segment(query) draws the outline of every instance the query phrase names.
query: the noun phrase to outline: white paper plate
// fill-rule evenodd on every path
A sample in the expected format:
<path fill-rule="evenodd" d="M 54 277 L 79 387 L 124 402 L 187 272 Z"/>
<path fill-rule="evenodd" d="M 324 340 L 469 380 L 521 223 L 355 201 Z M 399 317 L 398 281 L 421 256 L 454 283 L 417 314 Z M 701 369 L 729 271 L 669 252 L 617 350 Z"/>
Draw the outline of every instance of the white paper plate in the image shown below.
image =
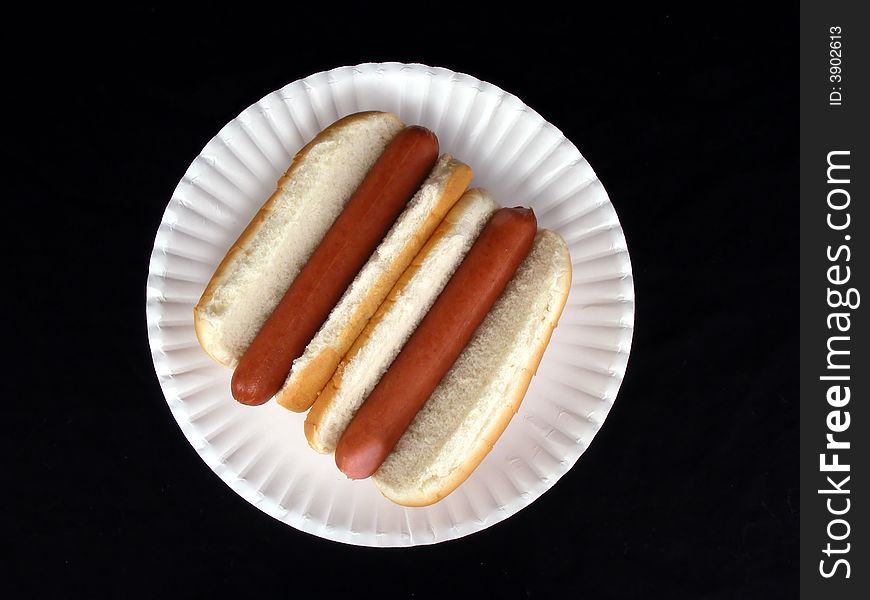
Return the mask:
<path fill-rule="evenodd" d="M 559 130 L 512 95 L 491 84 L 443 68 L 391 63 L 344 67 L 313 75 L 267 95 L 225 126 L 192 163 L 172 195 L 156 236 L 147 283 L 147 324 L 155 369 L 168 403 L 183 432 L 205 461 L 232 489 L 262 511 L 298 529 L 336 541 L 369 546 L 407 546 L 440 542 L 477 532 L 516 513 L 542 495 L 577 461 L 607 416 L 623 379 L 632 339 L 634 296 L 629 257 L 620 223 L 606 193 L 589 164 Z M 320 130 L 345 114 L 371 109 L 396 112 L 407 124 L 420 124 L 435 131 L 442 147 L 474 168 L 473 186 L 487 187 L 501 204 L 533 206 L 541 226 L 558 231 L 569 245 L 574 269 L 572 289 L 563 315 L 519 411 L 495 447 L 467 481 L 443 501 L 425 508 L 401 508 L 382 497 L 370 481 L 348 481 L 337 469 L 332 458 L 309 450 L 303 432 L 304 415 L 285 410 L 273 402 L 254 409 L 237 403 L 230 397 L 230 371 L 212 362 L 196 342 L 191 311 L 220 259 L 271 192 L 295 153 Z"/>

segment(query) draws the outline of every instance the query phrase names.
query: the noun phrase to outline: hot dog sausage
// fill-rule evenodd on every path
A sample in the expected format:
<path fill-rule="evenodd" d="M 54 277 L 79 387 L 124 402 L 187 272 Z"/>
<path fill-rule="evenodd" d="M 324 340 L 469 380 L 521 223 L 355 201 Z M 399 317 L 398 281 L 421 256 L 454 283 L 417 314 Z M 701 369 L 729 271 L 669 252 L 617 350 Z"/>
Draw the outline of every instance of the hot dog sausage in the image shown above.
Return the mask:
<path fill-rule="evenodd" d="M 355 479 L 367 478 L 377 470 L 468 342 L 531 248 L 537 230 L 536 219 L 532 210 L 523 208 L 503 208 L 494 214 L 447 285 L 397 357 L 355 416 L 340 439 L 335 452 L 336 465 L 349 477 Z"/>
<path fill-rule="evenodd" d="M 232 395 L 242 404 L 257 405 L 264 403 L 280 390 L 290 371 L 293 360 L 299 357 L 349 285 L 385 235 L 399 214 L 427 176 L 437 159 L 439 147 L 435 134 L 422 127 L 412 126 L 404 129 L 390 142 L 358 188 L 240 360 L 232 378 Z"/>

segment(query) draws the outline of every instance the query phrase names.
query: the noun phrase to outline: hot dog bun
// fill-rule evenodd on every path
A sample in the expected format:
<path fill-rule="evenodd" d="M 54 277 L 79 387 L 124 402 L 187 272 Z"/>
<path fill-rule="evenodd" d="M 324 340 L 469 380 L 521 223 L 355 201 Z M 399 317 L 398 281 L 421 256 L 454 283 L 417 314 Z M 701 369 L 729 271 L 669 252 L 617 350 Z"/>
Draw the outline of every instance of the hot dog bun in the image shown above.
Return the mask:
<path fill-rule="evenodd" d="M 398 281 L 363 331 L 337 367 L 307 416 L 305 423 L 305 433 L 311 447 L 320 453 L 330 453 L 334 451 L 339 438 L 362 403 L 375 386 L 434 302 L 472 245 L 497 206 L 489 193 L 481 189 L 468 190 L 447 215 Z"/>
<path fill-rule="evenodd" d="M 293 361 L 292 369 L 284 385 L 275 397 L 279 404 L 293 411 L 305 411 L 314 403 L 318 395 L 333 375 L 340 362 L 395 284 L 447 213 L 463 194 L 472 178 L 471 168 L 445 153 L 439 159 L 429 176 L 410 201 L 374 253 L 358 274 L 300 357 Z"/>
<path fill-rule="evenodd" d="M 557 233 L 539 229 L 531 250 L 468 344 L 372 479 L 385 496 L 396 503 L 408 506 L 423 506 L 436 502 L 451 492 L 468 477 L 493 446 L 518 408 L 541 359 L 567 299 L 571 281 L 571 264 L 567 246 Z"/>
<path fill-rule="evenodd" d="M 229 367 L 234 367 L 352 195 L 389 142 L 403 129 L 404 125 L 396 115 L 384 112 L 362 112 L 343 118 L 326 128 L 296 154 L 293 162 L 279 182 L 276 190 L 250 222 L 217 268 L 194 311 L 195 331 L 203 349 L 217 361 Z"/>

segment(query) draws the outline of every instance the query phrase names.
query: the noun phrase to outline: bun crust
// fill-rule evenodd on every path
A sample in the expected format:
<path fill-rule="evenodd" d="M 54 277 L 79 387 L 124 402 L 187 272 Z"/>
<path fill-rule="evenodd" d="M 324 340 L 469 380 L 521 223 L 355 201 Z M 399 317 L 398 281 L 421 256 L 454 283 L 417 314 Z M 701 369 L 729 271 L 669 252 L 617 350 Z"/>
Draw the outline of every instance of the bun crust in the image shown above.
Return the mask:
<path fill-rule="evenodd" d="M 283 387 L 275 397 L 278 403 L 291 410 L 299 412 L 307 410 L 333 375 L 340 362 L 395 284 L 447 213 L 460 198 L 472 178 L 471 168 L 445 153 L 439 159 L 429 176 L 405 208 L 370 259 L 358 274 L 302 355 L 294 361 L 291 371 Z"/>

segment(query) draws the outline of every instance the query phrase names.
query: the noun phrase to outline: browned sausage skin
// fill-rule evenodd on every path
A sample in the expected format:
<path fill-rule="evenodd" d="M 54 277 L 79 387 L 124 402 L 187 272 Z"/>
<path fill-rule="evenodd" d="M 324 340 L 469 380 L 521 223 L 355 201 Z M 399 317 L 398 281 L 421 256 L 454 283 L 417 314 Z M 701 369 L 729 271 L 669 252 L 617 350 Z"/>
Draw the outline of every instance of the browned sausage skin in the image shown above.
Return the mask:
<path fill-rule="evenodd" d="M 434 133 L 422 127 L 412 126 L 404 129 L 390 142 L 369 172 L 240 360 L 233 374 L 231 387 L 234 398 L 243 404 L 262 405 L 278 392 L 289 374 L 293 360 L 299 357 L 345 291 L 433 167 L 438 157 L 439 145 Z"/>
<path fill-rule="evenodd" d="M 524 208 L 502 208 L 494 214 L 457 270 L 393 363 L 354 417 L 340 439 L 335 452 L 335 460 L 339 469 L 352 479 L 367 478 L 378 469 L 466 345 L 531 248 L 537 229 L 536 219 L 532 210 Z"/>

